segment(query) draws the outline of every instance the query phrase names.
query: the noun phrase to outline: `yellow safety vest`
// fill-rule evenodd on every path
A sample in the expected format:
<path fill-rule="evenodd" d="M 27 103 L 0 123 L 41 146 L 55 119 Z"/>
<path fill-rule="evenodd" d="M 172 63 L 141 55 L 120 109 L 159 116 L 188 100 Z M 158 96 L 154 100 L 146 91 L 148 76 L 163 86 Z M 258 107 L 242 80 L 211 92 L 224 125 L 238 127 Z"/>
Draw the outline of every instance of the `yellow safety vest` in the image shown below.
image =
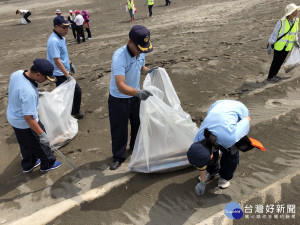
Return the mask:
<path fill-rule="evenodd" d="M 283 34 L 287 33 L 286 35 L 279 40 L 275 43 L 274 48 L 275 50 L 279 51 L 283 50 L 286 45 L 285 51 L 289 51 L 292 49 L 294 41 L 295 41 L 297 32 L 298 32 L 299 26 L 299 20 L 297 17 L 292 28 L 290 31 L 288 30 L 290 29 L 290 25 L 288 19 L 281 20 L 281 28 L 278 34 L 278 37 L 282 36 Z M 286 32 L 288 32 L 289 31 L 289 33 Z"/>
<path fill-rule="evenodd" d="M 128 8 L 129 9 L 133 9 L 134 1 L 132 0 L 133 1 L 127 0 Z"/>
<path fill-rule="evenodd" d="M 153 5 L 154 4 L 154 0 L 147 0 L 148 4 L 149 5 Z"/>

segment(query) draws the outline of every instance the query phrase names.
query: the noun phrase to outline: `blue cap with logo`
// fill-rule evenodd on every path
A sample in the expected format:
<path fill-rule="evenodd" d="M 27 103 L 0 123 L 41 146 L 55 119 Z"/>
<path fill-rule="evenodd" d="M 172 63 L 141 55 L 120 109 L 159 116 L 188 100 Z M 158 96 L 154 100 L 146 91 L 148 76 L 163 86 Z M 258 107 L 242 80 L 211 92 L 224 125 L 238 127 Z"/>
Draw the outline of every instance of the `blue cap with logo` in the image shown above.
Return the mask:
<path fill-rule="evenodd" d="M 147 53 L 152 51 L 153 49 L 152 44 L 150 40 L 150 31 L 145 27 L 141 25 L 136 25 L 132 27 L 129 33 L 129 38 L 135 43 L 139 50 L 143 53 Z"/>
<path fill-rule="evenodd" d="M 51 62 L 45 59 L 36 59 L 33 61 L 33 65 L 38 72 L 47 77 L 48 80 L 52 82 L 56 81 L 56 79 L 54 75 L 53 76 L 54 67 Z"/>
<path fill-rule="evenodd" d="M 55 17 L 53 21 L 54 26 L 58 25 L 69 26 L 69 24 L 70 24 L 68 20 L 64 20 L 66 19 L 62 16 L 59 15 Z"/>
<path fill-rule="evenodd" d="M 209 149 L 204 146 L 199 142 L 196 142 L 192 144 L 187 153 L 187 157 L 190 164 L 196 166 L 197 168 L 201 168 L 206 166 L 208 163 L 210 159 L 211 154 L 209 150 Z"/>

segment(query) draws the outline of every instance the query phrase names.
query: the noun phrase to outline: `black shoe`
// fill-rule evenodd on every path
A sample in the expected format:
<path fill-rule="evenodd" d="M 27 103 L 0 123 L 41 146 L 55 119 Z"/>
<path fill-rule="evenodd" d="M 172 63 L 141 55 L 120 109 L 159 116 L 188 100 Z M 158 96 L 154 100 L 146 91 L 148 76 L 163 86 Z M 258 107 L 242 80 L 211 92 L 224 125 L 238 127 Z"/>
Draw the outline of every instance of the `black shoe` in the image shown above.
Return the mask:
<path fill-rule="evenodd" d="M 71 115 L 77 119 L 83 119 L 84 117 L 84 113 L 80 112 L 79 113 L 73 114 Z"/>
<path fill-rule="evenodd" d="M 121 165 L 122 163 L 118 161 L 115 161 L 111 163 L 110 166 L 110 170 L 114 170 L 118 169 Z"/>

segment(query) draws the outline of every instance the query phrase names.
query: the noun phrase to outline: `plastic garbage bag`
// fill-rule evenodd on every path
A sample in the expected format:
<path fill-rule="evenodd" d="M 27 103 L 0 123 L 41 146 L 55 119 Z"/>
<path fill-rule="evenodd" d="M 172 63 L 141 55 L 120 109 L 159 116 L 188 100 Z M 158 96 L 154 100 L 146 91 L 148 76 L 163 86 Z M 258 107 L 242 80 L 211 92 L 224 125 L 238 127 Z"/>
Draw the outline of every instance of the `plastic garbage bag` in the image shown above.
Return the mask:
<path fill-rule="evenodd" d="M 75 87 L 76 82 L 75 79 L 72 79 L 63 83 L 50 92 L 40 92 L 39 103 L 39 117 L 45 128 L 51 144 L 58 148 L 62 147 L 64 145 L 70 141 L 76 135 L 78 131 L 78 126 L 77 119 L 73 118 L 71 115 L 72 106 Z"/>
<path fill-rule="evenodd" d="M 21 20 L 22 25 L 23 24 L 27 24 L 27 20 L 26 22 L 25 18 L 22 17 Z"/>
<path fill-rule="evenodd" d="M 291 52 L 291 53 L 286 61 L 283 66 L 284 69 L 286 73 L 290 72 L 292 70 L 297 66 L 300 64 L 300 49 L 296 47 L 294 47 Z"/>
<path fill-rule="evenodd" d="M 133 152 L 129 166 L 131 171 L 149 173 L 170 171 L 186 167 L 190 165 L 187 159 L 186 153 L 191 144 L 198 130 L 197 126 L 191 119 L 190 115 L 181 108 L 180 102 L 174 88 L 168 75 L 164 68 L 159 68 L 150 74 L 148 74 L 143 84 L 143 89 L 149 90 L 153 95 L 146 100 L 141 102 L 140 111 L 140 126 L 135 143 Z"/>

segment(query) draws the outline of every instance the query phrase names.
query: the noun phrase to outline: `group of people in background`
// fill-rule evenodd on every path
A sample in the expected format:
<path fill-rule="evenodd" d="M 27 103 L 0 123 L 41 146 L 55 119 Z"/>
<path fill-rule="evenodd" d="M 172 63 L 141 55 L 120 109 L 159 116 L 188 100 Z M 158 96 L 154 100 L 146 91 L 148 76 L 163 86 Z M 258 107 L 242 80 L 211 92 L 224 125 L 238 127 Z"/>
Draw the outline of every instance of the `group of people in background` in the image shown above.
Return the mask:
<path fill-rule="evenodd" d="M 85 42 L 86 38 L 84 32 L 85 30 L 87 33 L 87 39 L 91 39 L 92 37 L 90 27 L 90 15 L 84 10 L 83 9 L 81 13 L 79 10 L 74 10 L 76 11 L 69 10 L 69 14 L 67 18 L 67 19 L 70 23 L 70 27 L 72 31 L 74 37 L 77 41 L 77 43 Z M 31 11 L 27 10 L 21 10 L 17 9 L 16 11 L 16 15 L 20 15 L 22 24 L 32 23 L 31 22 L 28 18 L 31 14 Z M 56 16 L 58 16 L 63 17 L 60 8 L 55 11 Z"/>
<path fill-rule="evenodd" d="M 77 43 L 85 42 L 86 38 L 84 32 L 85 29 L 87 33 L 88 34 L 87 39 L 91 39 L 92 37 L 90 29 L 90 20 L 89 22 L 90 15 L 84 10 L 82 10 L 81 14 L 79 10 L 74 10 L 76 11 L 69 10 L 69 14 L 67 18 L 68 22 L 69 20 L 70 25 L 69 25 L 72 30 L 73 36 L 77 41 Z M 61 16 L 61 12 L 58 8 L 55 13 L 60 16 Z"/>

